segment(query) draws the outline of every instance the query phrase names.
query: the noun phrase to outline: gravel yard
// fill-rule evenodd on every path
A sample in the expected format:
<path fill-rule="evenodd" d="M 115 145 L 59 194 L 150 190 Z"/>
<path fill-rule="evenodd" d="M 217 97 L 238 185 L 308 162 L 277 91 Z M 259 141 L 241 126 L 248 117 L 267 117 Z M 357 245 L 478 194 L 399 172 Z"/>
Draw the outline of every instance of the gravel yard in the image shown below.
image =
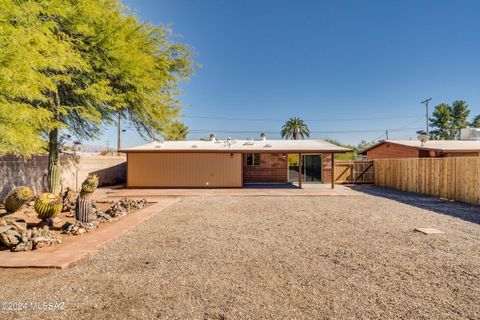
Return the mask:
<path fill-rule="evenodd" d="M 360 196 L 284 197 L 193 197 L 184 199 L 158 214 L 132 232 L 123 236 L 67 269 L 49 272 L 32 270 L 0 270 L 1 279 L 0 302 L 18 301 L 22 302 L 65 301 L 64 311 L 0 311 L 0 319 L 67 319 L 148 319 L 159 318 L 196 319 L 303 319 L 480 319 L 480 225 L 476 223 L 480 208 L 369 187 Z M 412 230 L 417 227 L 434 227 L 445 234 L 425 235 Z M 421 204 L 430 203 L 427 211 Z"/>

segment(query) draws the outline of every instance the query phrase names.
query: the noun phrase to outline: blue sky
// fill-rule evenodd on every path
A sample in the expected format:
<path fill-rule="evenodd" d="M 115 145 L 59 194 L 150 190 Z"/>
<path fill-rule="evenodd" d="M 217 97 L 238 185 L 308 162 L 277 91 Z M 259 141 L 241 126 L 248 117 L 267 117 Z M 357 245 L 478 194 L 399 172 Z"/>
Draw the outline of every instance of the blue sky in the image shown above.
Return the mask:
<path fill-rule="evenodd" d="M 355 144 L 362 139 L 370 140 L 384 138 L 383 131 L 390 128 L 390 139 L 416 139 L 415 131 L 425 127 L 424 108 L 419 101 L 432 96 L 432 105 L 457 99 L 467 100 L 474 114 L 480 113 L 480 1 L 473 0 L 443 1 L 393 1 L 385 0 L 377 1 L 237 0 L 125 0 L 126 4 L 142 19 L 171 25 L 177 40 L 192 46 L 197 53 L 195 58 L 202 66 L 183 88 L 184 121 L 191 129 L 190 140 L 216 132 L 218 137 L 256 138 L 259 131 L 268 131 L 270 138 L 278 138 L 281 125 L 288 117 L 298 116 L 306 120 L 312 132 L 311 138 L 334 138 L 344 143 Z M 123 147 L 144 143 L 129 127 L 122 135 Z M 115 146 L 115 131 L 109 128 L 96 144 Z"/>

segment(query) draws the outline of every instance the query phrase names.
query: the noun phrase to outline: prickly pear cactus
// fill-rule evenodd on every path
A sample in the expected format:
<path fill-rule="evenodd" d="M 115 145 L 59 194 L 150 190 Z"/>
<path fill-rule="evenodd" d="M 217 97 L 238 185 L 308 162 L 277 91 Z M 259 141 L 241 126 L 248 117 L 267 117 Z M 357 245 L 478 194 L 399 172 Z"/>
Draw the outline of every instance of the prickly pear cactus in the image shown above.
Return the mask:
<path fill-rule="evenodd" d="M 91 193 L 87 193 L 81 192 L 77 199 L 75 211 L 76 211 L 76 220 L 86 223 L 90 222 L 90 215 L 92 212 L 93 206 L 92 204 Z"/>
<path fill-rule="evenodd" d="M 58 195 L 61 193 L 61 182 L 60 184 L 61 178 L 61 169 L 60 165 L 56 164 L 52 164 L 49 169 L 48 182 L 48 191 L 53 194 Z"/>
<path fill-rule="evenodd" d="M 32 195 L 32 190 L 28 187 L 19 187 L 11 190 L 6 197 L 4 202 L 5 208 L 8 212 L 12 213 L 17 211 L 18 210 L 26 203 L 31 199 Z"/>
<path fill-rule="evenodd" d="M 81 191 L 84 193 L 92 193 L 96 190 L 98 186 L 99 180 L 98 176 L 94 174 L 95 175 L 91 175 L 82 183 L 82 187 Z"/>
<path fill-rule="evenodd" d="M 52 193 L 44 193 L 36 199 L 34 207 L 37 213 L 39 218 L 44 219 L 51 218 L 55 218 L 61 212 L 62 206 L 62 200 L 56 195 Z"/>

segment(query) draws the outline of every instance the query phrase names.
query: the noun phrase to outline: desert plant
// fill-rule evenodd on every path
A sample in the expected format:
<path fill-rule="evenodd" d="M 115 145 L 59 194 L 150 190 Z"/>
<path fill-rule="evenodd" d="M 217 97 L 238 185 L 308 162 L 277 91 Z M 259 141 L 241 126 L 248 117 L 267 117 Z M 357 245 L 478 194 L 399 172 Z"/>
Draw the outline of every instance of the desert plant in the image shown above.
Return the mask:
<path fill-rule="evenodd" d="M 60 178 L 61 168 L 59 164 L 51 164 L 49 170 L 50 174 L 48 176 L 48 191 L 53 194 L 58 195 L 61 193 L 61 189 Z"/>
<path fill-rule="evenodd" d="M 76 220 L 86 223 L 90 222 L 90 215 L 92 211 L 93 207 L 91 196 L 90 197 L 91 193 L 87 193 L 81 192 L 77 199 L 75 210 L 76 212 Z"/>
<path fill-rule="evenodd" d="M 85 223 L 89 222 L 93 206 L 91 196 L 97 188 L 99 181 L 98 175 L 90 175 L 82 184 L 82 188 L 80 193 L 77 199 L 75 208 L 76 210 L 76 218 L 77 220 Z"/>
<path fill-rule="evenodd" d="M 97 188 L 99 183 L 99 179 L 97 175 L 93 174 L 95 175 L 89 175 L 87 179 L 82 183 L 82 187 L 81 191 L 84 193 L 93 193 Z"/>
<path fill-rule="evenodd" d="M 282 138 L 296 140 L 300 138 L 303 139 L 310 136 L 310 131 L 308 127 L 305 122 L 301 119 L 297 117 L 293 117 L 288 119 L 283 126 L 281 130 L 281 134 Z"/>
<path fill-rule="evenodd" d="M 32 190 L 28 187 L 17 187 L 19 188 L 15 188 L 10 191 L 5 199 L 4 203 L 6 211 L 12 213 L 17 211 L 18 210 L 26 203 L 31 199 L 32 195 Z"/>
<path fill-rule="evenodd" d="M 37 213 L 39 218 L 44 219 L 51 218 L 55 218 L 61 212 L 62 208 L 62 202 L 61 198 L 56 195 L 52 193 L 44 193 L 36 199 L 34 207 Z"/>

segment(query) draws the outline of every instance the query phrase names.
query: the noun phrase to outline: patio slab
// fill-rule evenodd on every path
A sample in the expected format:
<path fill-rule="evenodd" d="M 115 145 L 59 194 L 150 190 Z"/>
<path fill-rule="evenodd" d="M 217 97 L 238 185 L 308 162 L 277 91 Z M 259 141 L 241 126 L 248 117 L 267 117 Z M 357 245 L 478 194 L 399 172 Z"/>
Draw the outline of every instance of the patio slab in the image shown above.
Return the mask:
<path fill-rule="evenodd" d="M 191 189 L 187 188 L 183 189 L 179 188 L 151 189 L 105 189 L 96 197 L 109 199 L 116 198 L 126 197 L 137 198 L 145 198 L 148 200 L 155 200 L 163 197 L 195 196 L 286 196 L 357 196 L 363 194 L 353 190 L 345 186 L 340 185 L 336 185 L 334 189 L 328 188 L 323 185 L 306 184 L 302 190 L 292 185 L 249 185 L 243 188 L 233 188 Z"/>
<path fill-rule="evenodd" d="M 164 197 L 153 204 L 140 211 L 132 213 L 113 223 L 105 224 L 99 229 L 92 232 L 76 236 L 65 236 L 61 239 L 65 241 L 60 245 L 27 252 L 23 252 L 13 253 L 9 251 L 0 251 L 0 268 L 54 268 L 61 269 L 82 258 L 92 252 L 96 250 L 103 245 L 133 229 L 157 213 L 178 201 L 178 198 L 170 198 Z"/>

